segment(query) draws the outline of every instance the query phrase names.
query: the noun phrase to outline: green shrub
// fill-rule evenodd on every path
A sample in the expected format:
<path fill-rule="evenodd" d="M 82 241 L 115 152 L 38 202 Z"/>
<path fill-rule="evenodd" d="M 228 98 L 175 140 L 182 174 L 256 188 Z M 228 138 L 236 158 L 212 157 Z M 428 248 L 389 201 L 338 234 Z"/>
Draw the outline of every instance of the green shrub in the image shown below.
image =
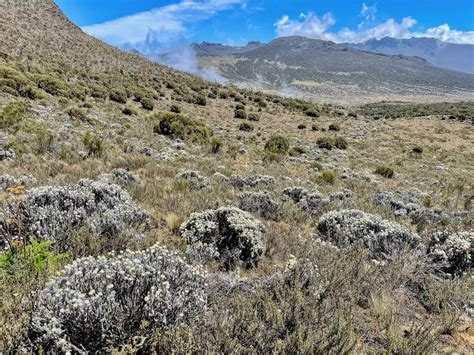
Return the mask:
<path fill-rule="evenodd" d="M 122 111 L 122 113 L 128 116 L 133 116 L 138 114 L 138 113 L 134 108 L 130 107 L 125 107 Z"/>
<path fill-rule="evenodd" d="M 341 129 L 340 125 L 336 123 L 331 124 L 329 126 L 329 130 L 332 131 L 340 131 Z"/>
<path fill-rule="evenodd" d="M 140 101 L 141 104 L 143 109 L 151 111 L 154 109 L 154 103 L 153 99 L 145 97 L 142 97 Z"/>
<path fill-rule="evenodd" d="M 288 138 L 280 135 L 272 135 L 268 140 L 265 145 L 265 146 L 264 150 L 268 153 L 276 155 L 287 155 L 289 151 L 290 147 L 289 141 Z"/>
<path fill-rule="evenodd" d="M 310 168 L 313 169 L 315 169 L 319 171 L 322 170 L 323 167 L 321 163 L 317 162 L 314 162 L 310 164 Z"/>
<path fill-rule="evenodd" d="M 314 131 L 319 131 L 320 129 L 318 125 L 314 124 L 311 126 L 311 130 Z"/>
<path fill-rule="evenodd" d="M 245 109 L 245 105 L 244 105 L 240 103 L 236 105 L 235 110 L 244 110 L 245 112 L 246 107 Z"/>
<path fill-rule="evenodd" d="M 387 166 L 378 166 L 375 171 L 375 173 L 383 177 L 388 178 L 393 178 L 394 176 L 394 170 L 391 168 Z"/>
<path fill-rule="evenodd" d="M 234 116 L 235 118 L 242 119 L 246 119 L 247 117 L 247 115 L 245 111 L 243 110 L 236 110 Z"/>
<path fill-rule="evenodd" d="M 112 90 L 109 95 L 109 99 L 115 102 L 125 104 L 128 100 L 128 96 L 125 90 L 124 90 L 120 88 L 116 88 Z"/>
<path fill-rule="evenodd" d="M 74 108 L 70 108 L 67 113 L 71 119 L 76 119 L 85 122 L 89 122 L 89 119 L 85 111 L 79 108 L 75 107 Z"/>
<path fill-rule="evenodd" d="M 181 111 L 182 111 L 180 106 L 175 104 L 173 104 L 172 106 L 171 104 L 170 110 L 171 112 L 176 113 L 181 113 Z"/>
<path fill-rule="evenodd" d="M 52 132 L 42 123 L 37 121 L 29 123 L 25 130 L 33 137 L 32 142 L 35 153 L 39 154 L 43 154 L 47 152 L 51 147 L 53 142 L 54 136 Z"/>
<path fill-rule="evenodd" d="M 335 181 L 337 176 L 335 171 L 330 170 L 323 170 L 319 176 L 319 179 L 323 182 L 329 184 L 334 184 Z"/>
<path fill-rule="evenodd" d="M 343 150 L 347 149 L 348 145 L 348 144 L 345 138 L 341 137 L 335 137 L 333 140 L 335 148 Z"/>
<path fill-rule="evenodd" d="M 52 76 L 46 75 L 36 75 L 34 79 L 38 86 L 38 87 L 42 89 L 48 93 L 55 96 L 66 96 L 67 92 L 67 88 L 64 82 L 59 79 Z"/>
<path fill-rule="evenodd" d="M 91 132 L 87 132 L 82 138 L 82 142 L 86 148 L 89 156 L 101 157 L 103 155 L 104 151 L 104 147 L 102 139 L 95 134 Z"/>
<path fill-rule="evenodd" d="M 92 88 L 91 95 L 91 96 L 97 98 L 106 99 L 109 95 L 108 89 L 106 87 L 102 86 L 95 86 Z"/>
<path fill-rule="evenodd" d="M 310 117 L 316 118 L 320 117 L 320 113 L 315 110 L 310 109 L 305 111 L 305 114 Z"/>
<path fill-rule="evenodd" d="M 289 152 L 289 155 L 293 157 L 296 157 L 306 153 L 306 150 L 303 148 L 298 146 L 296 147 L 292 147 Z"/>
<path fill-rule="evenodd" d="M 424 150 L 423 149 L 423 148 L 419 146 L 415 146 L 412 151 L 417 154 L 422 154 Z"/>
<path fill-rule="evenodd" d="M 222 148 L 223 144 L 223 140 L 217 137 L 213 137 L 211 140 L 211 150 L 213 154 L 216 154 L 220 152 Z"/>
<path fill-rule="evenodd" d="M 343 150 L 347 148 L 348 144 L 346 140 L 342 137 L 322 137 L 317 140 L 317 144 L 319 148 L 331 150 L 334 148 Z"/>
<path fill-rule="evenodd" d="M 306 129 L 306 125 L 304 124 L 299 124 L 297 128 L 300 130 L 302 130 Z"/>
<path fill-rule="evenodd" d="M 161 112 L 151 117 L 155 121 L 154 126 L 154 133 L 181 139 L 193 142 L 202 143 L 207 143 L 212 135 L 212 130 L 201 122 L 179 114 L 163 112 Z"/>
<path fill-rule="evenodd" d="M 201 106 L 205 106 L 207 105 L 207 101 L 205 97 L 200 95 L 195 98 L 195 102 L 194 103 Z"/>
<path fill-rule="evenodd" d="M 12 128 L 16 130 L 20 122 L 21 122 L 26 118 L 28 111 L 26 104 L 22 101 L 18 101 L 14 102 L 8 103 L 4 105 L 0 112 L 0 129 L 7 129 Z"/>
<path fill-rule="evenodd" d="M 254 130 L 254 129 L 253 125 L 250 124 L 246 122 L 244 122 L 239 125 L 239 130 L 247 132 L 250 132 Z"/>

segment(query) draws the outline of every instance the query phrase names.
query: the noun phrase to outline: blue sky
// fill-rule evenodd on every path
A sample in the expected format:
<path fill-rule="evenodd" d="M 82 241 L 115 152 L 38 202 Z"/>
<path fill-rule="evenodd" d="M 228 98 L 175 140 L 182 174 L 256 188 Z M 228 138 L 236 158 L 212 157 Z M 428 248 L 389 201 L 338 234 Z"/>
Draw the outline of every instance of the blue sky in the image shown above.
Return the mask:
<path fill-rule="evenodd" d="M 386 35 L 401 38 L 428 36 L 451 42 L 464 43 L 474 43 L 474 6 L 472 0 L 389 0 L 367 1 L 343 0 L 173 0 L 55 0 L 66 15 L 87 32 L 112 44 L 119 46 L 129 45 L 146 51 L 153 47 L 169 47 L 177 43 L 187 43 L 204 40 L 232 44 L 243 44 L 251 40 L 269 41 L 279 36 L 300 35 L 339 42 L 361 42 L 374 38 L 380 38 Z"/>

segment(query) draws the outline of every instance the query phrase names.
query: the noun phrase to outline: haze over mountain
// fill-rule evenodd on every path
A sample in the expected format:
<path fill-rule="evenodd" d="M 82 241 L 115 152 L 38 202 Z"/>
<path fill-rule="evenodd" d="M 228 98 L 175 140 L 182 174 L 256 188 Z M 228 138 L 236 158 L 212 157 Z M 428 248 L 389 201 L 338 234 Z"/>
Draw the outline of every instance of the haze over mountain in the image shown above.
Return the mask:
<path fill-rule="evenodd" d="M 373 52 L 394 55 L 417 56 L 425 59 L 430 63 L 437 66 L 453 70 L 474 74 L 474 45 L 470 44 L 458 44 L 443 42 L 433 38 L 421 38 L 399 39 L 389 37 L 385 37 L 379 40 L 375 39 L 360 44 L 347 43 L 343 45 L 357 49 Z"/>
<path fill-rule="evenodd" d="M 202 66 L 214 68 L 233 83 L 282 91 L 296 95 L 302 95 L 332 101 L 372 101 L 387 99 L 431 100 L 442 97 L 446 99 L 472 99 L 474 94 L 474 79 L 473 75 L 443 69 L 432 65 L 422 58 L 378 54 L 346 47 L 332 42 L 318 40 L 297 36 L 279 38 L 254 50 L 235 55 L 206 57 L 199 60 Z"/>

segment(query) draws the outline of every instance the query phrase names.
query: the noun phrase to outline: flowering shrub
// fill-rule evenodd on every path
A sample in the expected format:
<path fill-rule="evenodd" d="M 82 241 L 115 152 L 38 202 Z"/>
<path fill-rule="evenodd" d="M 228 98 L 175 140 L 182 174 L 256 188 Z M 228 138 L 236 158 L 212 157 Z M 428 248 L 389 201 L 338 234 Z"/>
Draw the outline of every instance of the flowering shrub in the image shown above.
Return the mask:
<path fill-rule="evenodd" d="M 269 186 L 275 184 L 275 178 L 271 176 L 261 175 L 250 175 L 246 176 L 238 175 L 231 175 L 229 182 L 233 187 L 241 189 L 248 187 L 255 187 L 259 185 L 264 185 Z"/>
<path fill-rule="evenodd" d="M 15 178 L 7 174 L 5 175 L 0 176 L 0 189 L 6 190 L 7 189 L 12 187 L 23 186 L 27 186 L 36 184 L 36 179 L 32 176 L 30 175 L 26 176 L 22 176 L 18 178 Z"/>
<path fill-rule="evenodd" d="M 280 213 L 280 208 L 279 204 L 272 199 L 272 193 L 268 191 L 264 191 L 260 192 L 244 192 L 239 195 L 239 208 L 245 211 L 253 213 L 259 213 L 263 218 L 273 220 L 278 220 Z"/>
<path fill-rule="evenodd" d="M 451 233 L 448 231 L 439 231 L 432 234 L 428 250 L 430 255 L 441 271 L 452 274 L 461 274 L 467 271 L 474 266 L 474 233 L 468 232 Z"/>
<path fill-rule="evenodd" d="M 188 183 L 189 187 L 194 190 L 211 190 L 211 186 L 210 181 L 207 177 L 202 176 L 199 172 L 195 171 L 186 171 L 181 173 L 176 176 L 176 180 L 180 182 L 184 182 Z"/>
<path fill-rule="evenodd" d="M 98 179 L 105 182 L 113 183 L 124 186 L 136 186 L 140 184 L 140 178 L 135 174 L 124 169 L 118 168 L 120 169 L 113 169 L 110 173 L 106 174 L 102 174 Z"/>
<path fill-rule="evenodd" d="M 69 232 L 83 228 L 91 235 L 113 237 L 118 234 L 128 234 L 135 236 L 135 229 L 147 223 L 149 219 L 148 214 L 136 206 L 129 194 L 116 185 L 105 183 L 100 181 L 82 180 L 78 184 L 62 187 L 52 187 L 48 186 L 33 189 L 28 191 L 21 202 L 7 206 L 6 217 L 11 216 L 13 217 L 0 220 L 0 233 L 23 230 L 25 236 L 31 236 L 38 241 L 44 241 L 65 242 Z M 7 220 L 11 220 L 12 225 L 7 225 Z"/>
<path fill-rule="evenodd" d="M 175 253 L 170 252 L 159 246 L 154 246 L 144 251 L 128 251 L 115 255 L 83 258 L 66 267 L 61 276 L 56 278 L 37 294 L 28 337 L 24 347 L 29 351 L 41 349 L 46 352 L 64 352 L 68 351 L 81 352 L 102 352 L 113 346 L 129 344 L 138 337 L 145 337 L 165 325 L 180 325 L 190 323 L 206 309 L 207 301 L 207 288 L 205 276 L 200 268 L 192 267 L 187 264 Z"/>
<path fill-rule="evenodd" d="M 337 245 L 349 245 L 361 243 L 372 252 L 375 257 L 385 259 L 390 259 L 390 256 L 408 247 L 416 247 L 419 243 L 419 236 L 410 233 L 397 224 L 387 221 L 376 215 L 366 213 L 356 210 L 342 210 L 327 213 L 320 219 L 317 226 L 317 230 L 323 238 Z"/>
<path fill-rule="evenodd" d="M 302 210 L 309 214 L 316 214 L 321 213 L 324 208 L 329 202 L 318 190 L 309 191 L 301 187 L 288 187 L 283 192 L 283 199 L 290 200 L 297 204 Z"/>
<path fill-rule="evenodd" d="M 240 261 L 246 268 L 255 265 L 260 259 L 264 252 L 264 241 L 263 239 L 265 231 L 263 224 L 248 213 L 236 208 L 225 207 L 214 210 L 209 210 L 202 213 L 192 214 L 190 219 L 181 226 L 180 230 L 180 234 L 188 246 L 188 252 L 190 256 L 195 255 L 203 255 L 198 251 L 205 251 L 208 256 L 219 260 L 226 269 L 234 269 Z"/>

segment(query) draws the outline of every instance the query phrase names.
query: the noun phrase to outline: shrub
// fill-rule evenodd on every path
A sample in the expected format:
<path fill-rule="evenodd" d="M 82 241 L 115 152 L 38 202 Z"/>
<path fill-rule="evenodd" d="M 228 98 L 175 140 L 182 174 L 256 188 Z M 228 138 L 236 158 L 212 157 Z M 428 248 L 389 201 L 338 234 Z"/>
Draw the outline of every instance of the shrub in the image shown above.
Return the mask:
<path fill-rule="evenodd" d="M 37 82 L 38 87 L 42 89 L 48 93 L 55 96 L 65 96 L 67 93 L 67 89 L 65 83 L 59 79 L 48 75 L 37 75 L 34 77 L 36 84 Z"/>
<path fill-rule="evenodd" d="M 310 117 L 316 118 L 320 117 L 319 111 L 318 113 L 316 110 L 310 110 L 312 109 L 305 111 L 305 114 Z"/>
<path fill-rule="evenodd" d="M 194 103 L 201 106 L 205 106 L 207 105 L 207 101 L 205 97 L 200 95 L 195 98 L 195 102 Z"/>
<path fill-rule="evenodd" d="M 209 191 L 213 189 L 212 188 L 210 181 L 207 177 L 203 176 L 197 171 L 188 170 L 184 172 L 180 173 L 176 176 L 176 180 L 180 183 L 186 183 L 187 187 L 193 190 Z"/>
<path fill-rule="evenodd" d="M 280 215 L 280 207 L 278 203 L 273 200 L 272 192 L 267 191 L 260 192 L 244 192 L 239 195 L 239 203 L 238 207 L 243 210 L 252 213 L 257 213 L 261 216 L 266 219 L 273 220 L 278 220 Z"/>
<path fill-rule="evenodd" d="M 306 125 L 304 124 L 299 124 L 297 128 L 300 130 L 302 130 L 306 129 Z"/>
<path fill-rule="evenodd" d="M 65 269 L 63 273 L 52 281 L 37 295 L 29 329 L 29 352 L 41 351 L 56 353 L 75 352 L 79 349 L 94 353 L 109 352 L 112 348 L 127 344 L 133 344 L 138 339 L 145 339 L 153 332 L 170 325 L 174 326 L 189 325 L 206 310 L 207 294 L 206 280 L 201 269 L 189 266 L 178 255 L 158 246 L 154 246 L 144 251 L 137 252 L 127 251 L 122 254 L 96 258 L 90 257 L 77 260 Z"/>
<path fill-rule="evenodd" d="M 391 168 L 387 166 L 378 166 L 375 171 L 375 173 L 383 177 L 388 178 L 393 178 L 394 176 L 394 170 Z"/>
<path fill-rule="evenodd" d="M 82 138 L 82 142 L 86 148 L 89 156 L 101 157 L 103 155 L 104 151 L 104 147 L 102 139 L 95 134 L 91 132 L 87 132 Z"/>
<path fill-rule="evenodd" d="M 128 95 L 127 95 L 126 91 L 120 88 L 116 88 L 112 90 L 109 95 L 109 99 L 115 102 L 124 104 L 127 103 L 128 99 Z"/>
<path fill-rule="evenodd" d="M 337 176 L 335 171 L 330 170 L 323 170 L 319 176 L 319 179 L 324 182 L 328 184 L 334 184 L 335 181 Z"/>
<path fill-rule="evenodd" d="M 296 157 L 306 153 L 306 150 L 303 148 L 299 146 L 295 146 L 297 147 L 292 147 L 289 152 L 289 155 L 293 157 Z"/>
<path fill-rule="evenodd" d="M 260 118 L 257 114 L 253 113 L 250 113 L 248 116 L 248 120 L 253 121 L 259 121 L 260 119 Z"/>
<path fill-rule="evenodd" d="M 314 162 L 310 164 L 310 168 L 313 169 L 315 169 L 319 171 L 322 170 L 323 167 L 321 163 L 317 162 Z"/>
<path fill-rule="evenodd" d="M 317 140 L 317 144 L 319 148 L 326 149 L 330 150 L 334 148 L 339 149 L 343 149 L 341 150 L 347 149 L 348 144 L 346 140 L 342 137 L 322 137 Z"/>
<path fill-rule="evenodd" d="M 341 129 L 340 125 L 336 123 L 331 124 L 329 126 L 329 130 L 332 131 L 340 131 Z"/>
<path fill-rule="evenodd" d="M 138 114 L 138 113 L 134 108 L 130 107 L 125 107 L 122 111 L 122 113 L 128 116 L 133 116 Z"/>
<path fill-rule="evenodd" d="M 180 227 L 180 235 L 188 246 L 188 254 L 194 259 L 200 259 L 204 261 L 215 259 L 219 260 L 224 268 L 230 270 L 235 269 L 240 262 L 247 267 L 251 267 L 258 263 L 264 252 L 264 238 L 265 229 L 262 223 L 256 219 L 250 214 L 239 209 L 235 208 L 224 207 L 216 210 L 209 210 L 202 213 L 192 214 L 190 219 Z"/>
<path fill-rule="evenodd" d="M 52 132 L 48 129 L 46 125 L 36 121 L 29 124 L 26 128 L 27 132 L 31 134 L 34 138 L 32 139 L 33 147 L 36 153 L 42 154 L 48 151 L 51 147 L 54 137 Z"/>
<path fill-rule="evenodd" d="M 236 110 L 235 113 L 234 117 L 240 119 L 246 119 L 247 117 L 247 115 L 245 111 L 243 110 Z"/>
<path fill-rule="evenodd" d="M 140 102 L 143 108 L 146 110 L 152 111 L 154 108 L 154 103 L 153 99 L 146 97 L 142 97 L 144 98 L 141 98 Z"/>
<path fill-rule="evenodd" d="M 419 146 L 415 146 L 412 151 L 415 153 L 420 154 L 422 154 L 424 150 L 423 149 L 423 148 Z"/>
<path fill-rule="evenodd" d="M 264 150 L 268 153 L 276 155 L 284 155 L 288 154 L 290 147 L 290 146 L 288 138 L 280 135 L 273 135 L 266 142 Z"/>
<path fill-rule="evenodd" d="M 212 135 L 212 130 L 201 122 L 179 114 L 162 112 L 153 116 L 152 119 L 155 120 L 154 131 L 155 133 L 180 139 L 198 143 L 207 143 Z"/>
<path fill-rule="evenodd" d="M 250 124 L 246 122 L 244 122 L 239 125 L 239 130 L 241 131 L 250 132 L 254 130 L 254 129 L 253 125 Z"/>
<path fill-rule="evenodd" d="M 21 101 L 15 101 L 17 102 L 8 103 L 4 105 L 0 112 L 0 129 L 18 128 L 18 124 L 23 121 L 26 117 L 28 110 L 25 102 Z"/>
<path fill-rule="evenodd" d="M 77 119 L 84 122 L 89 122 L 89 118 L 87 116 L 86 112 L 80 108 L 74 107 L 75 108 L 70 108 L 67 113 L 71 119 Z"/>
<path fill-rule="evenodd" d="M 215 154 L 219 153 L 222 148 L 223 144 L 223 140 L 217 137 L 213 137 L 211 140 L 211 150 L 213 154 Z"/>
<path fill-rule="evenodd" d="M 176 113 L 181 113 L 181 111 L 182 111 L 180 106 L 175 104 L 173 104 L 172 106 L 171 104 L 170 110 L 171 112 Z"/>
<path fill-rule="evenodd" d="M 311 127 L 311 130 L 314 131 L 319 131 L 320 129 L 318 125 L 313 124 Z"/>
<path fill-rule="evenodd" d="M 245 105 L 244 105 L 240 103 L 236 105 L 235 109 L 236 111 L 239 110 L 244 110 L 245 112 L 246 107 L 245 109 Z"/>
<path fill-rule="evenodd" d="M 346 140 L 342 137 L 335 137 L 334 140 L 334 144 L 335 148 L 343 150 L 347 149 L 348 144 Z"/>
<path fill-rule="evenodd" d="M 107 88 L 103 86 L 95 86 L 92 88 L 91 95 L 93 97 L 98 98 L 105 99 L 109 96 L 109 92 Z"/>

